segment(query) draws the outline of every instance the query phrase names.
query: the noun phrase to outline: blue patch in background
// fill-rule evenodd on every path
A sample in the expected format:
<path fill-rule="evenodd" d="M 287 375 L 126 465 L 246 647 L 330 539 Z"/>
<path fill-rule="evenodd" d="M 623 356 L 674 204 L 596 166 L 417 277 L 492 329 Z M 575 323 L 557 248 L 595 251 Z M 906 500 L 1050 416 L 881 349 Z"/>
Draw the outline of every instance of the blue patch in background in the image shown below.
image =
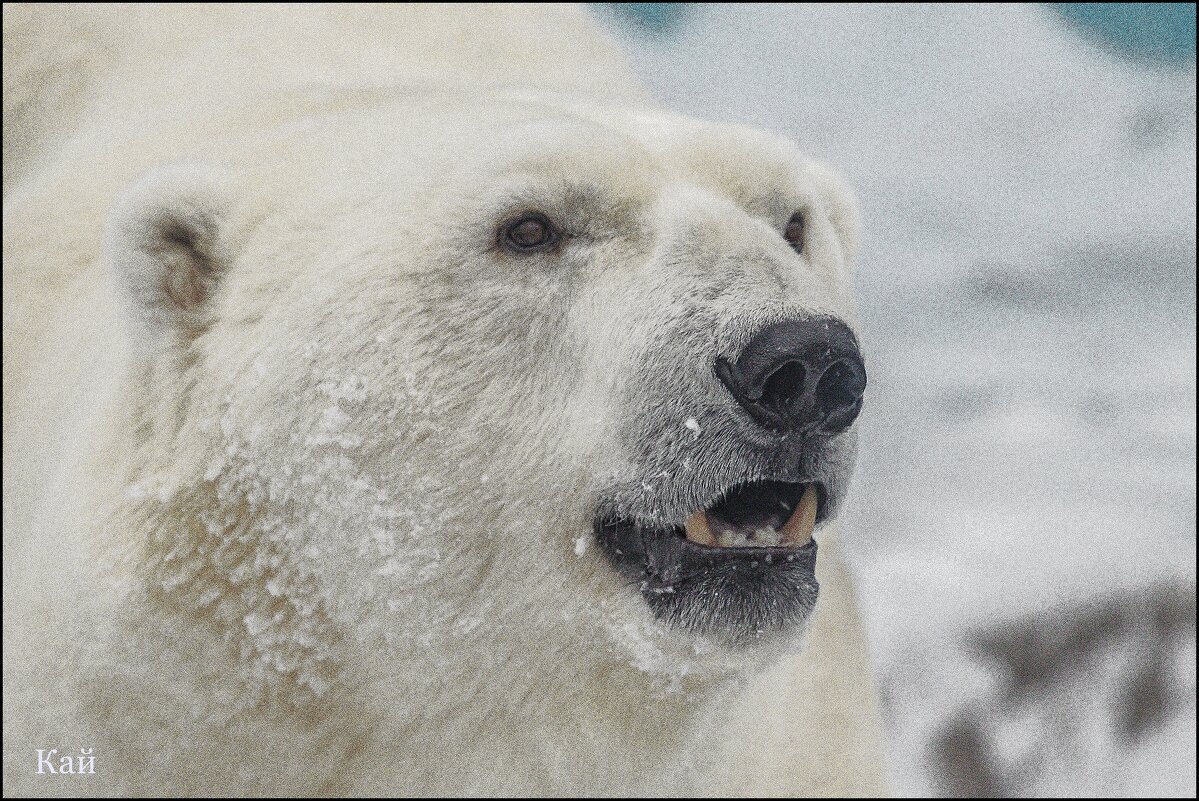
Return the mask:
<path fill-rule="evenodd" d="M 1196 54 L 1196 5 L 1189 3 L 1054 3 L 1046 5 L 1079 32 L 1118 54 L 1140 60 L 1161 63 L 1183 62 L 1193 60 Z M 684 3 L 597 3 L 624 21 L 649 33 L 668 35 L 674 33 L 694 10 L 702 10 L 702 4 Z"/>
<path fill-rule="evenodd" d="M 1189 3 L 1060 3 L 1048 5 L 1063 18 L 1090 38 L 1099 41 L 1109 49 L 1128 57 L 1158 62 L 1180 62 L 1194 59 L 1196 54 L 1196 5 Z"/>
<path fill-rule="evenodd" d="M 602 5 L 642 28 L 657 33 L 669 33 L 676 29 L 689 13 L 693 4 L 687 3 L 607 3 Z"/>

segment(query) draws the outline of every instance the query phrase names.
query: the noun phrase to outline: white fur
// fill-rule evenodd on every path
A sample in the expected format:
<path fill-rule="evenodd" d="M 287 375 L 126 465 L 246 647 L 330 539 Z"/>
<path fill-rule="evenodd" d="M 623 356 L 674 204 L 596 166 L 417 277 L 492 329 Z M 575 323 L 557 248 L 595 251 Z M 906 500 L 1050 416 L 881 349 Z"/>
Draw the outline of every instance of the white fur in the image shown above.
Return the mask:
<path fill-rule="evenodd" d="M 605 487 L 638 475 L 620 440 L 645 374 L 706 369 L 711 353 L 690 355 L 685 339 L 704 337 L 729 351 L 744 344 L 746 327 L 803 308 L 854 318 L 848 267 L 857 241 L 852 202 L 833 174 L 773 135 L 679 118 L 648 106 L 617 54 L 581 11 L 571 8 L 45 8 L 5 10 L 5 91 L 46 92 L 46 112 L 5 121 L 5 792 L 15 793 L 746 793 L 865 794 L 881 790 L 877 711 L 851 589 L 829 529 L 821 537 L 821 598 L 802 651 L 788 641 L 733 650 L 665 628 L 588 543 L 595 500 Z M 514 258 L 495 249 L 496 223 L 525 205 L 550 210 L 573 235 L 560 255 Z M 97 775 L 37 776 L 36 748 L 95 749 Z M 674 397 L 657 408 L 693 442 L 705 437 L 703 398 Z M 809 246 L 800 258 L 777 235 L 794 208 L 808 211 Z M 57 42 L 82 31 L 81 43 L 60 58 Z M 10 135 L 29 144 L 9 155 Z"/>

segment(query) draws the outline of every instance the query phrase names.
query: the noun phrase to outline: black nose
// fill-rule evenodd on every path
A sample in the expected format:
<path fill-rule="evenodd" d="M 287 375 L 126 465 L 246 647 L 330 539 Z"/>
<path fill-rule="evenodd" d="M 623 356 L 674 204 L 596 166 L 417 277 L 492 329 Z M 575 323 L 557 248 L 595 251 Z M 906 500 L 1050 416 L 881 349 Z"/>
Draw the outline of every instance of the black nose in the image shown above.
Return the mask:
<path fill-rule="evenodd" d="M 860 412 L 867 378 L 855 336 L 845 323 L 830 316 L 781 322 L 762 329 L 751 339 L 735 362 L 717 358 L 714 372 L 742 407 L 761 425 L 775 432 L 832 435 L 848 428 Z"/>

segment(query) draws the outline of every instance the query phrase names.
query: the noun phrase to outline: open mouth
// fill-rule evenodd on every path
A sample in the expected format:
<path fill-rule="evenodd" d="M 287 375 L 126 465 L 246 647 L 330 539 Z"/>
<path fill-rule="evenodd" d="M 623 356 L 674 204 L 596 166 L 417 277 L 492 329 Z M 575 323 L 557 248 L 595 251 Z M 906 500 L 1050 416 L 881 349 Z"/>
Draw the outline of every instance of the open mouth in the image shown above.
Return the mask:
<path fill-rule="evenodd" d="M 598 545 L 621 574 L 636 582 L 642 596 L 656 616 L 689 631 L 736 643 L 791 628 L 812 610 L 818 593 L 815 571 L 817 545 L 812 535 L 824 512 L 825 494 L 821 484 L 806 482 L 757 481 L 728 488 L 707 506 L 690 514 L 682 524 L 658 525 L 598 514 L 595 526 Z"/>
<path fill-rule="evenodd" d="M 755 548 L 760 547 L 799 548 L 811 542 L 819 508 L 819 491 L 816 484 L 803 484 L 772 481 L 764 481 L 738 486 L 728 491 L 715 503 L 690 515 L 684 525 L 684 537 L 694 543 L 713 548 Z"/>

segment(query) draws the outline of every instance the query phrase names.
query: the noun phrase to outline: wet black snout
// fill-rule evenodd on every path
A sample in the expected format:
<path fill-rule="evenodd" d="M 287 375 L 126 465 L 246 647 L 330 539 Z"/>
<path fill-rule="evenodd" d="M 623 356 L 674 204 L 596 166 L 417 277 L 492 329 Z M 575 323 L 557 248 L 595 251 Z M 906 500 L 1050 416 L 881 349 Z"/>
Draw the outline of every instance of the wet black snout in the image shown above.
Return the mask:
<path fill-rule="evenodd" d="M 718 357 L 714 372 L 740 405 L 763 427 L 782 433 L 817 434 L 831 435 L 848 429 L 860 411 L 867 378 L 856 338 L 846 324 L 835 318 L 820 317 L 785 321 L 764 328 L 751 339 L 734 363 Z"/>

